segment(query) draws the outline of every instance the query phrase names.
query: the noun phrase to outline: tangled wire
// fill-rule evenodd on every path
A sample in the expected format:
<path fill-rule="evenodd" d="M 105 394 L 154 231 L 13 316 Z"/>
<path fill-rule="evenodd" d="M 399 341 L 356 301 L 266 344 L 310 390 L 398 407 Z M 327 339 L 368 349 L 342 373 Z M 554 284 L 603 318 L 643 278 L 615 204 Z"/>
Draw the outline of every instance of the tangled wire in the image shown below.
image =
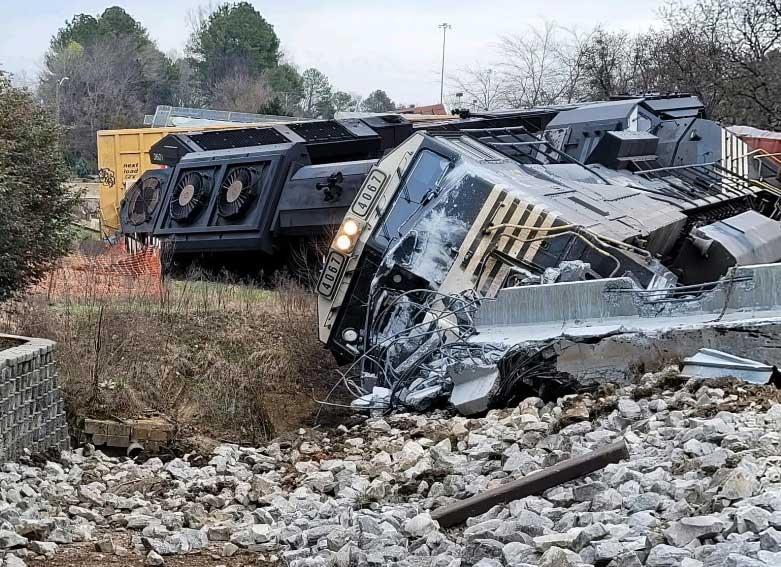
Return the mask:
<path fill-rule="evenodd" d="M 345 370 L 340 372 L 340 381 L 352 396 L 359 398 L 370 393 L 357 381 L 358 377 L 375 376 L 377 385 L 390 389 L 389 403 L 368 408 L 392 411 L 400 406 L 411 407 L 406 401 L 411 395 L 433 386 L 440 386 L 442 395 L 450 389 L 447 366 L 460 361 L 486 361 L 490 352 L 499 348 L 490 346 L 472 344 L 467 341 L 475 332 L 474 315 L 481 302 L 487 300 L 471 290 L 461 293 L 447 294 L 427 289 L 416 289 L 403 292 L 383 288 L 375 291 L 369 300 L 363 332 L 363 353 Z"/>

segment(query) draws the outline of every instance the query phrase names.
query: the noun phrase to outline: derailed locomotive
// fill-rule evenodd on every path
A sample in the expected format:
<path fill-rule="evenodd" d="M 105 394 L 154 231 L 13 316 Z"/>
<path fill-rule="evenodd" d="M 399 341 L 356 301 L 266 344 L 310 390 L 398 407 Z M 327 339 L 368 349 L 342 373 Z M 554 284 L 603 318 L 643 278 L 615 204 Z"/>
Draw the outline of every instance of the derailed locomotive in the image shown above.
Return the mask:
<path fill-rule="evenodd" d="M 412 123 L 398 116 L 383 116 L 360 119 L 307 121 L 237 129 L 192 131 L 170 134 L 151 147 L 151 162 L 166 167 L 147 171 L 128 190 L 121 204 L 120 217 L 122 233 L 137 242 L 167 241 L 176 255 L 243 253 L 247 264 L 262 265 L 263 261 L 284 255 L 285 245 L 296 239 L 313 239 L 337 226 L 369 170 L 378 159 L 412 133 Z"/>
<path fill-rule="evenodd" d="M 703 117 L 700 101 L 690 96 L 628 98 L 624 99 L 488 115 L 415 133 L 372 168 L 348 210 L 330 250 L 318 285 L 320 338 L 341 362 L 353 361 L 362 379 L 345 381 L 364 407 L 387 407 L 399 404 L 420 408 L 449 395 L 469 411 L 478 411 L 515 395 L 521 386 L 539 389 L 594 373 L 594 364 L 579 372 L 557 366 L 565 335 L 579 335 L 581 344 L 635 325 L 644 329 L 706 322 L 744 308 L 741 301 L 758 305 L 758 288 L 743 282 L 761 275 L 738 273 L 739 267 L 771 263 L 781 260 L 781 192 L 763 162 L 718 124 Z M 777 291 L 763 289 L 762 308 L 781 306 Z M 725 290 L 725 280 L 738 288 Z"/>

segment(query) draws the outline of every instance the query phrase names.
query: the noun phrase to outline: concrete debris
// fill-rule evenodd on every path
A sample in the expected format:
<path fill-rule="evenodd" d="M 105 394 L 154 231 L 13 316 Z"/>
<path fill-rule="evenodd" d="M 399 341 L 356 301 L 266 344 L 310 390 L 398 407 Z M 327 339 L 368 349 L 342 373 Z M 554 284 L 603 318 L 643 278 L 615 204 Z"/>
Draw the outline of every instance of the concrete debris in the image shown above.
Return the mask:
<path fill-rule="evenodd" d="M 578 260 L 561 262 L 557 267 L 550 267 L 545 269 L 539 283 L 547 284 L 569 282 L 584 281 L 591 268 L 589 263 Z"/>
<path fill-rule="evenodd" d="M 481 365 L 475 364 L 467 365 L 460 363 L 449 368 L 448 375 L 454 385 L 450 397 L 450 402 L 461 414 L 468 415 L 480 413 L 487 410 L 492 397 L 496 392 L 499 375 L 496 365 Z"/>
<path fill-rule="evenodd" d="M 682 375 L 687 377 L 704 378 L 712 378 L 735 377 L 750 383 L 759 384 L 768 384 L 771 380 L 776 381 L 781 377 L 777 367 L 712 349 L 701 349 L 698 353 L 683 360 Z"/>
<path fill-rule="evenodd" d="M 776 365 L 781 363 L 781 351 L 776 347 L 781 335 L 781 264 L 736 267 L 717 284 L 681 292 L 643 289 L 627 277 L 503 288 L 493 301 L 480 300 L 469 294 L 449 297 L 462 315 L 456 332 L 450 324 L 434 327 L 424 340 L 408 334 L 406 342 L 396 347 L 406 375 L 419 366 L 419 374 L 402 387 L 378 387 L 352 404 L 355 409 L 404 407 L 419 411 L 427 409 L 439 399 L 447 399 L 462 415 L 473 415 L 516 401 L 519 395 L 532 390 L 547 398 L 595 388 L 608 383 L 627 384 L 635 377 L 638 368 L 657 372 L 670 363 L 683 363 L 685 375 L 698 378 L 737 377 L 751 383 L 781 383 Z M 739 357 L 726 352 L 749 352 L 764 362 Z M 398 330 L 396 340 L 406 332 Z"/>
<path fill-rule="evenodd" d="M 376 409 L 382 409 L 390 407 L 390 401 L 391 389 L 375 386 L 371 393 L 357 398 L 351 403 L 352 408 L 357 411 L 368 411 Z"/>
<path fill-rule="evenodd" d="M 74 545 L 97 550 L 107 563 L 163 565 L 187 554 L 203 554 L 227 563 L 240 556 L 243 563 L 276 563 L 299 567 L 338 565 L 365 567 L 393 564 L 399 567 L 475 565 L 509 567 L 532 565 L 623 566 L 666 566 L 777 565 L 781 552 L 781 407 L 776 389 L 733 381 L 687 382 L 669 370 L 600 394 L 582 394 L 548 402 L 530 397 L 511 408 L 491 410 L 475 419 L 437 410 L 425 415 L 406 413 L 369 417 L 354 426 L 309 431 L 255 448 L 221 444 L 211 456 L 144 461 L 110 457 L 95 449 L 64 452 L 58 464 L 0 464 L 0 540 L 7 566 L 59 557 Z M 591 470 L 583 469 L 566 483 L 491 503 L 467 518 L 461 527 L 441 521 L 449 507 L 486 492 L 501 490 L 610 447 L 617 442 L 627 444 L 632 458 Z M 585 407 L 591 419 L 568 420 L 569 407 Z M 709 459 L 718 452 L 723 456 L 718 465 Z"/>

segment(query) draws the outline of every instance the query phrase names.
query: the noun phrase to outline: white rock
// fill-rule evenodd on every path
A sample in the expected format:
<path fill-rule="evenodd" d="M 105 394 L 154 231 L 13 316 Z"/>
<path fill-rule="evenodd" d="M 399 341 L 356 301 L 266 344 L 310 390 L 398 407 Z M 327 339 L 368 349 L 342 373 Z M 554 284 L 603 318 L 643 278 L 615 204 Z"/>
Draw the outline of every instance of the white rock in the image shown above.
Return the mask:
<path fill-rule="evenodd" d="M 25 561 L 15 555 L 10 554 L 5 557 L 4 564 L 3 562 L 4 567 L 27 567 Z"/>
<path fill-rule="evenodd" d="M 679 547 L 684 547 L 696 538 L 703 537 L 710 537 L 721 533 L 729 526 L 717 516 L 697 516 L 693 517 L 682 518 L 678 521 L 673 523 L 663 532 L 666 539 L 672 546 Z"/>
<path fill-rule="evenodd" d="M 618 401 L 618 410 L 620 415 L 626 419 L 636 420 L 642 416 L 642 410 L 638 404 L 633 400 L 626 398 L 624 398 Z"/>
<path fill-rule="evenodd" d="M 534 546 L 518 542 L 508 542 L 502 549 L 502 553 L 505 563 L 510 567 L 522 564 L 536 564 L 539 559 L 539 555 Z"/>
<path fill-rule="evenodd" d="M 27 538 L 23 537 L 12 531 L 0 529 L 0 548 L 6 549 L 26 546 L 28 541 Z"/>
<path fill-rule="evenodd" d="M 163 566 L 165 563 L 164 559 L 157 553 L 153 550 L 150 550 L 146 557 L 145 564 L 152 567 L 156 567 Z"/>
<path fill-rule="evenodd" d="M 576 553 L 572 551 L 555 547 L 551 547 L 543 554 L 538 564 L 541 567 L 576 567 L 582 562 L 580 556 Z"/>
<path fill-rule="evenodd" d="M 57 543 L 49 542 L 29 541 L 27 548 L 34 553 L 48 557 L 53 556 L 57 551 L 58 547 Z"/>
<path fill-rule="evenodd" d="M 688 550 L 662 544 L 652 547 L 646 560 L 646 567 L 679 567 L 684 559 L 689 558 L 691 554 Z"/>
<path fill-rule="evenodd" d="M 439 526 L 437 522 L 433 520 L 428 512 L 424 512 L 408 520 L 404 524 L 404 531 L 414 537 L 426 537 L 430 532 L 438 530 Z"/>
<path fill-rule="evenodd" d="M 748 506 L 737 509 L 736 518 L 737 529 L 739 533 L 752 532 L 760 532 L 768 528 L 771 513 L 763 509 L 756 506 Z"/>

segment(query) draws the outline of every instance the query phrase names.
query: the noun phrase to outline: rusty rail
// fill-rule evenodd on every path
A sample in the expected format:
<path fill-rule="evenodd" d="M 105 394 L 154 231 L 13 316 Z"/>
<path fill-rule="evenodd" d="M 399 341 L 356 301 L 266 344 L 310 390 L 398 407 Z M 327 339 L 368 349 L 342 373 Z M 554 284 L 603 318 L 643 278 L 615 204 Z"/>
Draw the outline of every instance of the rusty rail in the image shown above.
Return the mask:
<path fill-rule="evenodd" d="M 523 498 L 527 496 L 540 494 L 548 489 L 596 471 L 612 463 L 616 463 L 630 456 L 624 439 L 586 454 L 568 459 L 542 470 L 530 474 L 523 478 L 486 491 L 466 499 L 434 510 L 431 515 L 442 527 L 449 527 L 463 522 L 468 518 L 488 511 L 494 506 Z"/>

